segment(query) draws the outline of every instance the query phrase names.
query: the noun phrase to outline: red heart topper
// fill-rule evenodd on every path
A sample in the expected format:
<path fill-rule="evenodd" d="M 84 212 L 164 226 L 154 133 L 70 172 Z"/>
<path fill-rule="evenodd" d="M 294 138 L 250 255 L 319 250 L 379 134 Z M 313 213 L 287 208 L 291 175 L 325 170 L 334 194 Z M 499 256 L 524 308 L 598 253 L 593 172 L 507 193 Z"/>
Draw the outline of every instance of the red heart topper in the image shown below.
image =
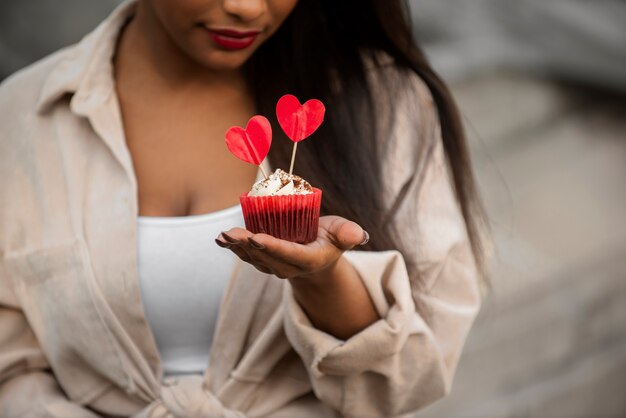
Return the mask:
<path fill-rule="evenodd" d="M 323 121 L 324 118 L 325 108 L 322 102 L 316 99 L 308 100 L 303 106 L 294 95 L 285 95 L 277 102 L 276 112 L 278 121 L 285 134 L 294 142 L 299 142 L 307 138 L 317 130 Z"/>
<path fill-rule="evenodd" d="M 272 139 L 272 132 L 270 123 L 267 118 L 257 115 L 251 118 L 248 123 L 245 130 L 238 126 L 231 127 L 226 133 L 225 138 L 228 149 L 238 158 L 251 164 L 260 165 L 267 155 L 269 151 Z"/>

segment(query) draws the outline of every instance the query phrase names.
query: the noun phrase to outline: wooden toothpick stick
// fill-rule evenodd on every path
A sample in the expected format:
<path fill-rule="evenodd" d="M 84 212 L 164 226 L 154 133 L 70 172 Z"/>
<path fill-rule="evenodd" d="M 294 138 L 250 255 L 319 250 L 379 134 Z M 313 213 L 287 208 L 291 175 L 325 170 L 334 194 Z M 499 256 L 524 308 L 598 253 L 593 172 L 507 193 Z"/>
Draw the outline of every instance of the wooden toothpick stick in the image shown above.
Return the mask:
<path fill-rule="evenodd" d="M 268 177 L 263 167 L 262 168 L 262 164 L 261 164 L 257 167 L 259 167 L 263 175 L 266 180 L 268 179 Z"/>
<path fill-rule="evenodd" d="M 289 173 L 289 175 L 292 175 L 293 169 L 294 166 L 296 153 L 298 142 L 294 142 L 294 144 L 291 161 Z"/>

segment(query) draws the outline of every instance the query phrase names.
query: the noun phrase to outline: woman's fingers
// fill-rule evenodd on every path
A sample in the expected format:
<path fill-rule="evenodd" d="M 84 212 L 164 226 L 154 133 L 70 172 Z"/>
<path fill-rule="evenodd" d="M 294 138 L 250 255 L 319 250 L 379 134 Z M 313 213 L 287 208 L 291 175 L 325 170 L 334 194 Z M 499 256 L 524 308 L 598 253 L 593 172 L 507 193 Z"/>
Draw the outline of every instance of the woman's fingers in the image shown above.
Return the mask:
<path fill-rule="evenodd" d="M 235 253 L 239 258 L 255 267 L 259 271 L 269 274 L 274 274 L 281 278 L 292 277 L 297 275 L 301 270 L 296 266 L 285 263 L 278 259 L 264 253 L 264 247 L 260 246 L 251 242 L 246 239 L 234 239 L 235 236 L 239 238 L 244 236 L 243 231 L 237 231 L 233 233 L 230 231 L 227 233 L 222 232 L 216 241 L 218 246 L 229 249 Z"/>
<path fill-rule="evenodd" d="M 264 253 L 273 257 L 282 262 L 307 269 L 313 268 L 317 265 L 320 257 L 326 254 L 320 254 L 320 250 L 330 250 L 316 241 L 310 244 L 306 245 L 299 244 L 276 238 L 267 234 L 252 234 L 251 232 L 241 228 L 233 228 L 220 234 L 227 243 L 241 245 L 245 247 L 264 251 Z"/>
<path fill-rule="evenodd" d="M 249 263 L 256 269 L 264 273 L 269 274 L 275 275 L 275 272 L 272 270 L 268 268 L 261 265 L 258 265 L 254 263 Z"/>
<path fill-rule="evenodd" d="M 220 236 L 225 241 L 231 244 L 240 244 L 247 241 L 248 237 L 252 236 L 253 234 L 245 229 L 241 228 L 232 228 L 229 230 L 221 233 Z"/>
<path fill-rule="evenodd" d="M 252 264 L 263 272 L 271 271 L 279 277 L 293 277 L 322 270 L 336 261 L 343 252 L 363 243 L 367 238 L 367 233 L 357 224 L 344 218 L 336 216 L 325 216 L 320 218 L 320 232 L 316 241 L 305 245 L 279 239 L 267 234 L 254 234 L 242 228 L 233 228 L 220 234 L 218 241 L 222 241 L 243 260 Z"/>
<path fill-rule="evenodd" d="M 357 223 L 338 216 L 325 216 L 320 218 L 319 224 L 321 228 L 325 230 L 335 245 L 342 250 L 345 251 L 349 250 L 356 246 L 367 242 L 369 235 Z"/>
<path fill-rule="evenodd" d="M 215 239 L 216 244 L 222 248 L 229 249 L 238 256 L 241 260 L 250 263 L 252 259 L 241 246 L 237 244 L 231 243 L 225 240 L 221 236 L 217 239 Z"/>
<path fill-rule="evenodd" d="M 303 268 L 309 271 L 320 269 L 333 262 L 339 257 L 343 251 L 349 250 L 367 241 L 368 235 L 358 224 L 338 216 L 323 216 L 319 220 L 320 232 L 317 240 L 309 244 L 304 245 L 278 239 L 266 234 L 256 234 L 252 236 L 252 244 L 262 246 L 266 254 L 272 255 L 286 262 Z"/>
<path fill-rule="evenodd" d="M 292 265 L 308 272 L 321 268 L 332 260 L 340 255 L 340 251 L 329 242 L 322 240 L 318 240 L 309 244 L 305 245 L 275 238 L 266 234 L 256 234 L 252 236 L 252 244 L 264 246 L 263 253 L 286 264 Z"/>
<path fill-rule="evenodd" d="M 273 274 L 280 278 L 289 278 L 298 276 L 305 273 L 301 267 L 288 263 L 276 257 L 266 253 L 265 249 L 255 249 L 249 246 L 246 251 L 252 259 L 254 264 L 264 266 L 273 272 Z"/>

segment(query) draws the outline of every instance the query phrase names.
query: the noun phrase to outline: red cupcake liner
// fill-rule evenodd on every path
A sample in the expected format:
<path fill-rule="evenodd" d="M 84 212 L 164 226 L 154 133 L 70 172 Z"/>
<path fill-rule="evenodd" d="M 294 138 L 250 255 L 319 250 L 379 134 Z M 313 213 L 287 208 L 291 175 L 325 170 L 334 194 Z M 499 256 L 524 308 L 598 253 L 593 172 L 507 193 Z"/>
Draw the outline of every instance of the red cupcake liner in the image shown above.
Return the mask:
<path fill-rule="evenodd" d="M 322 192 L 319 188 L 313 188 L 313 193 L 301 195 L 265 196 L 250 196 L 246 193 L 241 195 L 240 198 L 246 229 L 254 233 L 265 233 L 281 239 L 303 244 L 317 240 Z"/>

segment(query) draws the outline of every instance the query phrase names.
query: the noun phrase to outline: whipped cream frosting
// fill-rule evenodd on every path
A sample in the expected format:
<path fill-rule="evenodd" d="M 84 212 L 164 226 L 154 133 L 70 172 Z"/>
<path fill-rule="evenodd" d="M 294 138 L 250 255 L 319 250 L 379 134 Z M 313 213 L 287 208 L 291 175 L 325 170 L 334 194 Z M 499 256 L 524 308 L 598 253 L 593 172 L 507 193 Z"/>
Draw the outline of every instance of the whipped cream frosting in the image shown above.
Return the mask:
<path fill-rule="evenodd" d="M 267 179 L 263 179 L 255 183 L 247 196 L 272 196 L 298 194 L 302 195 L 313 193 L 312 187 L 307 181 L 296 175 L 290 174 L 280 169 L 276 169 Z"/>

